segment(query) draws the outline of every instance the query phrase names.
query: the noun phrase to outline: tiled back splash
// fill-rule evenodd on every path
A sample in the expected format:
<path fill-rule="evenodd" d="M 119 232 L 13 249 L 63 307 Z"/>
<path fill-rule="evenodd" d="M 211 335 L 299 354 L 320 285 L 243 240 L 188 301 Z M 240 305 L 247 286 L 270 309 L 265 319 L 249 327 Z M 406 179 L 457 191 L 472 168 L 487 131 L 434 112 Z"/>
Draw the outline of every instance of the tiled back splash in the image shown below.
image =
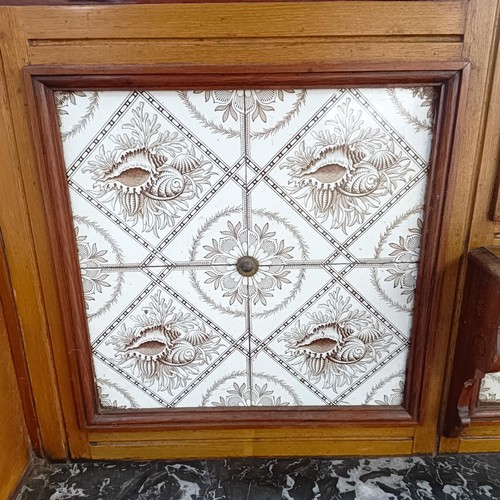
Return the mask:
<path fill-rule="evenodd" d="M 56 96 L 85 297 L 96 382 L 103 407 L 142 408 L 301 405 L 401 405 L 409 343 L 431 139 L 434 96 L 432 88 L 374 88 L 364 89 L 56 92 Z"/>

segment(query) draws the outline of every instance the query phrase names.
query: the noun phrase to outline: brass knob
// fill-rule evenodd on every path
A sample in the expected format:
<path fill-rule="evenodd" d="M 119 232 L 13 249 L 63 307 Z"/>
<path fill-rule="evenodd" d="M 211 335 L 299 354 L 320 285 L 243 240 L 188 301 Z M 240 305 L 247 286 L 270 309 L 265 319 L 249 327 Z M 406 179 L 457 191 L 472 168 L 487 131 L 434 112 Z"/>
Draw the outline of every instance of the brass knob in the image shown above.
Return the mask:
<path fill-rule="evenodd" d="M 259 266 L 258 261 L 254 258 L 250 256 L 244 256 L 237 260 L 237 269 L 239 273 L 243 276 L 249 277 L 254 275 L 258 272 Z"/>

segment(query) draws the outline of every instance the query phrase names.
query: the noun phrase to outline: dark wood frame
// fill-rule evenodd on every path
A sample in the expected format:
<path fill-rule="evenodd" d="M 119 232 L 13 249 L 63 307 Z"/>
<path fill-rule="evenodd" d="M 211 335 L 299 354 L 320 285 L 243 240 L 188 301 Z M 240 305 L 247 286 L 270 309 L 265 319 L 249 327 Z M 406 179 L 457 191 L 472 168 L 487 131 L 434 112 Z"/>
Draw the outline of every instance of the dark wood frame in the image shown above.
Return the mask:
<path fill-rule="evenodd" d="M 489 425 L 500 422 L 500 403 L 482 404 L 478 401 L 481 383 L 486 373 L 498 372 L 500 368 L 500 251 L 481 247 L 470 252 L 467 256 L 467 271 L 458 333 L 456 350 L 453 361 L 453 369 L 443 429 L 445 437 L 458 437 L 471 423 Z"/>
<path fill-rule="evenodd" d="M 287 66 L 269 65 L 213 66 L 199 65 L 75 67 L 47 66 L 24 68 L 25 85 L 38 160 L 40 181 L 43 190 L 55 261 L 61 272 L 57 278 L 65 331 L 77 413 L 83 428 L 98 430 L 161 430 L 184 428 L 202 428 L 332 426 L 405 426 L 418 424 L 424 383 L 424 363 L 435 342 L 437 318 L 439 313 L 439 285 L 445 268 L 439 250 L 439 242 L 445 230 L 442 223 L 449 179 L 453 169 L 452 149 L 468 79 L 469 65 L 465 63 L 429 63 L 414 64 L 337 66 L 329 65 Z M 54 90 L 192 90 L 230 88 L 308 88 L 435 86 L 439 95 L 425 206 L 425 218 L 422 238 L 420 266 L 415 299 L 413 322 L 403 405 L 375 407 L 359 406 L 340 407 L 258 408 L 243 411 L 239 409 L 163 409 L 112 411 L 99 409 L 94 381 L 83 294 L 56 110 L 53 94 Z"/>

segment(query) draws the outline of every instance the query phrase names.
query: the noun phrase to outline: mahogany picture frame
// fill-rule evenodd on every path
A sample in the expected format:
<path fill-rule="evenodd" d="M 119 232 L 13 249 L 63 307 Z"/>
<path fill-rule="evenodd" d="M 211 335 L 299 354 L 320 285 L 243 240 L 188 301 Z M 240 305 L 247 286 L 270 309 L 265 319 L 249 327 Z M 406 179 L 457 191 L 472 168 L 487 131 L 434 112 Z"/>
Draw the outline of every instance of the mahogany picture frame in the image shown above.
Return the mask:
<path fill-rule="evenodd" d="M 243 65 L 231 66 L 207 65 L 95 66 L 29 66 L 24 69 L 25 88 L 47 218 L 51 235 L 53 259 L 60 271 L 57 277 L 60 305 L 65 314 L 63 335 L 66 341 L 76 408 L 81 428 L 99 430 L 147 430 L 188 428 L 197 429 L 211 428 L 341 426 L 410 426 L 419 423 L 424 381 L 425 358 L 434 345 L 439 307 L 439 284 L 445 268 L 439 252 L 439 243 L 445 229 L 443 215 L 454 166 L 453 149 L 456 132 L 461 126 L 461 106 L 466 92 L 469 70 L 468 62 L 444 63 L 423 62 L 418 64 L 354 65 Z M 399 406 L 281 407 L 245 409 L 235 408 L 159 409 L 143 410 L 105 410 L 99 408 L 94 379 L 80 272 L 56 108 L 53 93 L 59 90 L 188 90 L 246 88 L 252 89 L 275 88 L 410 87 L 431 86 L 436 87 L 438 96 L 425 205 L 425 214 L 420 255 L 421 259 L 415 297 L 410 347 L 403 404 Z"/>

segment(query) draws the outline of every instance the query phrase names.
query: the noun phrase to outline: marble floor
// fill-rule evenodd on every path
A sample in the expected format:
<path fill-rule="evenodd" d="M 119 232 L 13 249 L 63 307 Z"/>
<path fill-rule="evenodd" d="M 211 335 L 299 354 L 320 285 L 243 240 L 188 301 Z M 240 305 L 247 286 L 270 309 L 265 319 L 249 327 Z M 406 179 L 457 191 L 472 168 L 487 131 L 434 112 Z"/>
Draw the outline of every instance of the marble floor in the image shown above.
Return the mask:
<path fill-rule="evenodd" d="M 218 499 L 251 500 L 283 499 L 287 500 L 338 499 L 382 500 L 387 499 L 500 499 L 500 454 L 494 454 L 427 457 L 320 459 L 303 458 L 297 459 L 246 459 L 204 460 L 180 462 L 166 461 L 136 462 L 86 462 L 63 464 L 37 464 L 15 500 L 45 499 L 60 500 L 78 498 L 114 500 L 137 499 L 199 499 L 214 500 Z"/>

